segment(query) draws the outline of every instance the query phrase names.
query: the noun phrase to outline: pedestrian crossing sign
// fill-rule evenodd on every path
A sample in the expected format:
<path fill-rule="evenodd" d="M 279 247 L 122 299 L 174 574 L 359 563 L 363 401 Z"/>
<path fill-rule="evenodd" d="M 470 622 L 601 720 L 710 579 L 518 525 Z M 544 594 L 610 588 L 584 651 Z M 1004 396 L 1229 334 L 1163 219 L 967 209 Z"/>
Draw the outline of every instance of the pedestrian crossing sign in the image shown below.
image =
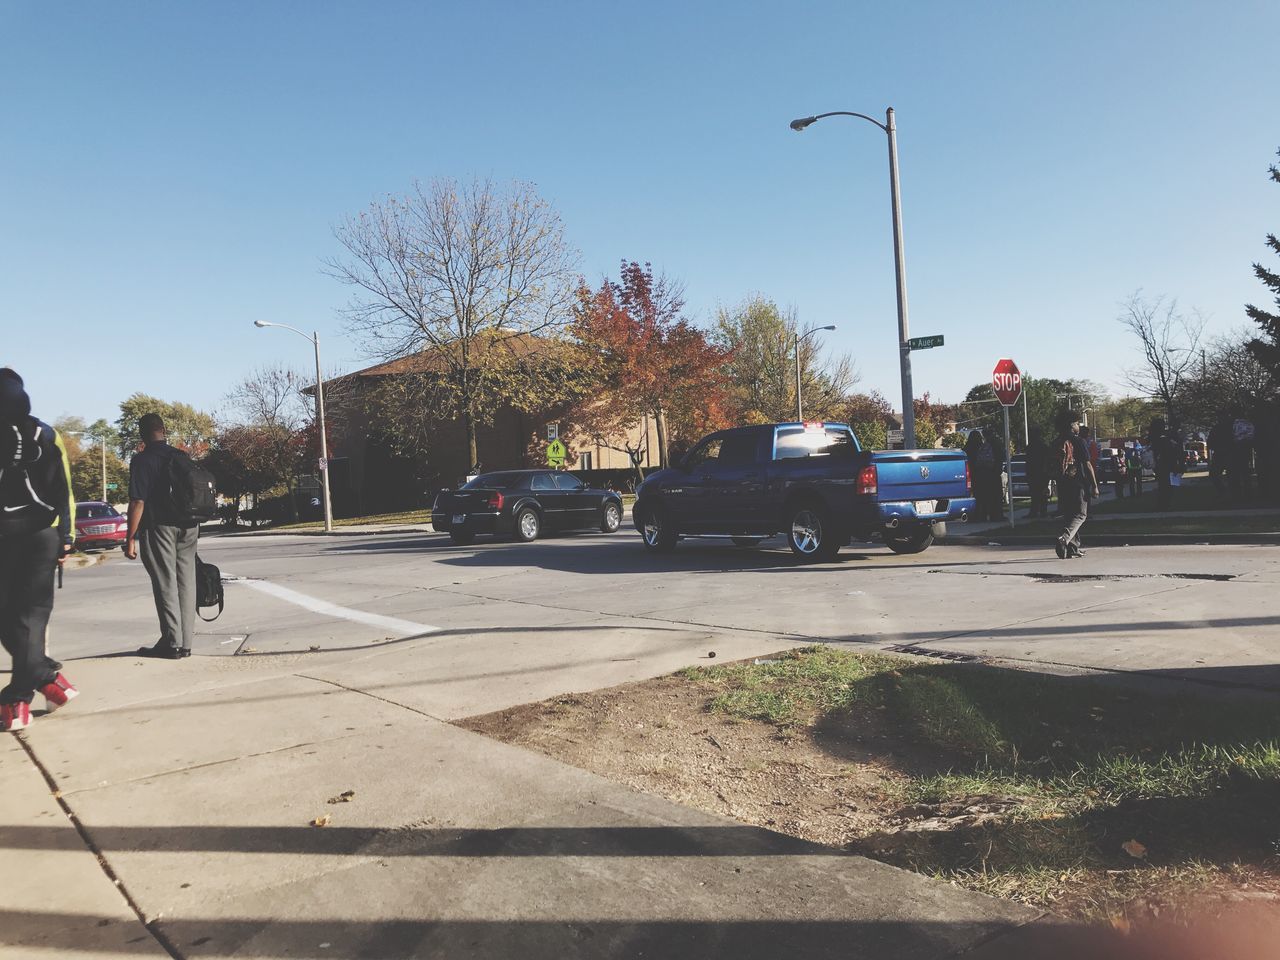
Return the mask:
<path fill-rule="evenodd" d="M 553 440 L 546 447 L 546 456 L 548 465 L 554 467 L 559 467 L 564 465 L 567 455 L 567 449 L 563 442 L 557 438 Z"/>

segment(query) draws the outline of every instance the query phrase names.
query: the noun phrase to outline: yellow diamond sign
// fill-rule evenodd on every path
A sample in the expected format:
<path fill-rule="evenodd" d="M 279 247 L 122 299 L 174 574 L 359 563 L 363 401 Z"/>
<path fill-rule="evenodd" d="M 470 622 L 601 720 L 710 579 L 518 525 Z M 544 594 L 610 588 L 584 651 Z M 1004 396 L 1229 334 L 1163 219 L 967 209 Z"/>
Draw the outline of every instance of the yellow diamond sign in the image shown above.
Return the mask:
<path fill-rule="evenodd" d="M 559 467 L 564 465 L 567 455 L 567 448 L 561 440 L 555 439 L 546 446 L 546 456 L 548 465 L 554 467 Z"/>

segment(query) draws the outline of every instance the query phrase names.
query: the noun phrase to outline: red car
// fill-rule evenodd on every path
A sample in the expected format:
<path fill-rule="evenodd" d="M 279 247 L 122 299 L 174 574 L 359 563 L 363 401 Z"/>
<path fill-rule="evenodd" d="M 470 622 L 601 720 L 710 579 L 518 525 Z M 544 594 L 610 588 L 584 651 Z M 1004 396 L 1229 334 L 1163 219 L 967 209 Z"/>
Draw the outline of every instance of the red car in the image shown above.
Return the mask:
<path fill-rule="evenodd" d="M 96 547 L 115 547 L 124 543 L 127 536 L 127 519 L 109 504 L 102 502 L 93 501 L 76 503 L 76 546 L 81 549 Z"/>

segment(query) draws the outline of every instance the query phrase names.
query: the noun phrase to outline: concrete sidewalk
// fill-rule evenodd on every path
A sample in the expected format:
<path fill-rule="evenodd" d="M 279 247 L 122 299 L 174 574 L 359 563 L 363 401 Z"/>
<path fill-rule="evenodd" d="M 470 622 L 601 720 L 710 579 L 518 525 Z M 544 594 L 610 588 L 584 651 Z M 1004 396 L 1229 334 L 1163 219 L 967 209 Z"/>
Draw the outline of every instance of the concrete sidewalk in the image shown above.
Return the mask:
<path fill-rule="evenodd" d="M 0 741 L 0 840 L 10 889 L 17 875 L 26 879 L 0 909 L 0 957 L 80 957 L 401 958 L 522 957 L 943 958 L 986 943 L 1035 918 L 1034 912 L 889 867 L 680 806 L 453 726 L 448 720 L 531 699 L 527 676 L 498 664 L 434 660 L 431 638 L 365 652 L 153 662 L 125 656 L 76 661 L 72 675 L 84 694 L 55 717 L 39 717 L 28 732 Z"/>

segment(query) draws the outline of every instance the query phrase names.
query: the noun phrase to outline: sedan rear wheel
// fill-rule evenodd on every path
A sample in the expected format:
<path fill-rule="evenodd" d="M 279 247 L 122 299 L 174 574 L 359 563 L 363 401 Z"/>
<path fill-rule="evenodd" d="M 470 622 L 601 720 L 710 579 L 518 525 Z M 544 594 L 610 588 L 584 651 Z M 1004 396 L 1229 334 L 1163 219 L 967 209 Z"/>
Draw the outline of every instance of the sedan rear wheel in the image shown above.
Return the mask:
<path fill-rule="evenodd" d="M 531 542 L 536 540 L 540 532 L 540 518 L 536 511 L 531 508 L 524 508 L 517 514 L 515 521 L 516 537 L 523 542 Z"/>
<path fill-rule="evenodd" d="M 616 503 L 610 502 L 605 504 L 602 511 L 600 528 L 602 533 L 615 533 L 620 528 L 622 520 L 622 512 L 621 507 Z"/>

